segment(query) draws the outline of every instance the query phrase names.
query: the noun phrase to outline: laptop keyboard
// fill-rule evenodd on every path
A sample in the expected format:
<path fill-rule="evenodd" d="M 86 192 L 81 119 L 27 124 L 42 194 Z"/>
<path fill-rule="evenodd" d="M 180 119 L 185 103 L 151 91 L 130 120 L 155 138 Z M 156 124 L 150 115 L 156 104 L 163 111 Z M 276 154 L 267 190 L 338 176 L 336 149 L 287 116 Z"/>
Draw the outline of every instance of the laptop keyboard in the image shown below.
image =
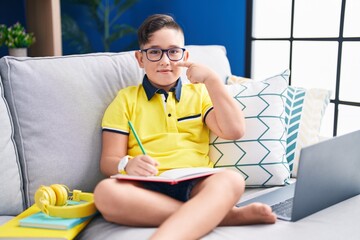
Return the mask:
<path fill-rule="evenodd" d="M 293 203 L 293 198 L 291 198 L 286 200 L 271 206 L 271 207 L 273 211 L 276 215 L 283 216 L 289 218 L 291 218 L 292 207 Z"/>

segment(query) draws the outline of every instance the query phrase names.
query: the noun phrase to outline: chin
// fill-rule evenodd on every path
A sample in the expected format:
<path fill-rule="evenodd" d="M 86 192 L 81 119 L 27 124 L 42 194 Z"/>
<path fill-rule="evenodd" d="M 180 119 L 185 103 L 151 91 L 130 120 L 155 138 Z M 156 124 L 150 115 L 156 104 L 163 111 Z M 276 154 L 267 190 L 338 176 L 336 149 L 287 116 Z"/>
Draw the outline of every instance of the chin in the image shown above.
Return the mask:
<path fill-rule="evenodd" d="M 163 85 L 169 85 L 175 83 L 179 77 L 175 78 L 177 77 L 169 76 L 161 76 L 157 78 L 157 80 L 158 84 Z"/>

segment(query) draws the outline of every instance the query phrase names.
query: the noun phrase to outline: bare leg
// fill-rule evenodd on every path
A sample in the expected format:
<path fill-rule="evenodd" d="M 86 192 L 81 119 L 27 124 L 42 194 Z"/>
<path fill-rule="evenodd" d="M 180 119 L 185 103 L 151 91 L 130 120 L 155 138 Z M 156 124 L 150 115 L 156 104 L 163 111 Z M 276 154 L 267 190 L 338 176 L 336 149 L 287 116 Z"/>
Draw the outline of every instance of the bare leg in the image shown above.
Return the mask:
<path fill-rule="evenodd" d="M 197 239 L 209 232 L 219 224 L 226 225 L 240 225 L 260 223 L 274 223 L 276 218 L 272 213 L 268 206 L 261 204 L 254 204 L 241 208 L 237 208 L 233 207 L 240 198 L 244 191 L 245 183 L 242 177 L 236 172 L 230 170 L 215 174 L 203 180 L 196 185 L 193 190 L 191 199 L 185 203 L 164 222 L 155 233 L 152 239 Z M 175 231 L 181 226 L 182 232 Z M 177 232 L 175 237 L 173 232 Z"/>
<path fill-rule="evenodd" d="M 94 191 L 95 205 L 107 221 L 130 226 L 158 227 L 168 217 L 180 208 L 183 203 L 167 196 L 150 190 L 143 189 L 139 183 L 135 182 L 130 182 L 120 181 L 113 179 L 105 179 L 98 184 Z"/>
<path fill-rule="evenodd" d="M 268 206 L 261 204 L 253 204 L 240 208 L 233 207 L 243 193 L 245 184 L 243 179 L 239 174 L 232 171 L 227 171 L 215 174 L 199 182 L 193 189 L 191 198 L 188 202 L 183 203 L 162 194 L 141 188 L 141 184 L 134 182 L 121 182 L 111 179 L 106 179 L 99 183 L 95 190 L 95 204 L 106 220 L 112 222 L 132 226 L 151 226 L 155 227 L 160 226 L 153 237 L 155 239 L 197 239 L 209 232 L 218 225 L 241 225 L 263 223 L 274 223 L 276 218 Z M 182 230 L 179 234 L 178 226 L 182 226 Z M 174 232 L 178 233 L 174 237 Z"/>

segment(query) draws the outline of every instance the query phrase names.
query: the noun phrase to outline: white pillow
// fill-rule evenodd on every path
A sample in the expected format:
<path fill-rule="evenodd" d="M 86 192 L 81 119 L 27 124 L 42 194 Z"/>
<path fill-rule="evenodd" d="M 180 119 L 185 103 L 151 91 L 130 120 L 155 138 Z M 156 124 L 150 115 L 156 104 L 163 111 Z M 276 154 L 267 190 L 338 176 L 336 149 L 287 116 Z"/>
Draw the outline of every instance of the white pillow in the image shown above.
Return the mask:
<path fill-rule="evenodd" d="M 227 85 L 229 92 L 238 102 L 240 108 L 244 111 L 246 126 L 246 132 L 243 138 L 233 141 L 222 139 L 212 133 L 210 137 L 210 148 L 209 155 L 216 167 L 225 167 L 237 170 L 244 175 L 247 187 L 284 185 L 290 177 L 290 172 L 288 163 L 286 157 L 286 136 L 285 113 L 285 95 L 288 85 L 289 70 L 262 81 L 248 81 L 242 84 Z"/>

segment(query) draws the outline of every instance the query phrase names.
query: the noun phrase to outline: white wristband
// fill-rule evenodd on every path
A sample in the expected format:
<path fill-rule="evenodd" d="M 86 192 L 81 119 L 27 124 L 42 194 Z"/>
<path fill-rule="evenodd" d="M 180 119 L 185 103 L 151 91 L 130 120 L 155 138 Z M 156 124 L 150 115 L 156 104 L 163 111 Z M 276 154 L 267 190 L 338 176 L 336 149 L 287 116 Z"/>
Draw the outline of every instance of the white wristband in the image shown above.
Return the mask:
<path fill-rule="evenodd" d="M 118 165 L 118 171 L 119 173 L 125 170 L 126 167 L 128 163 L 129 157 L 128 155 L 127 155 L 123 157 L 120 161 Z"/>

